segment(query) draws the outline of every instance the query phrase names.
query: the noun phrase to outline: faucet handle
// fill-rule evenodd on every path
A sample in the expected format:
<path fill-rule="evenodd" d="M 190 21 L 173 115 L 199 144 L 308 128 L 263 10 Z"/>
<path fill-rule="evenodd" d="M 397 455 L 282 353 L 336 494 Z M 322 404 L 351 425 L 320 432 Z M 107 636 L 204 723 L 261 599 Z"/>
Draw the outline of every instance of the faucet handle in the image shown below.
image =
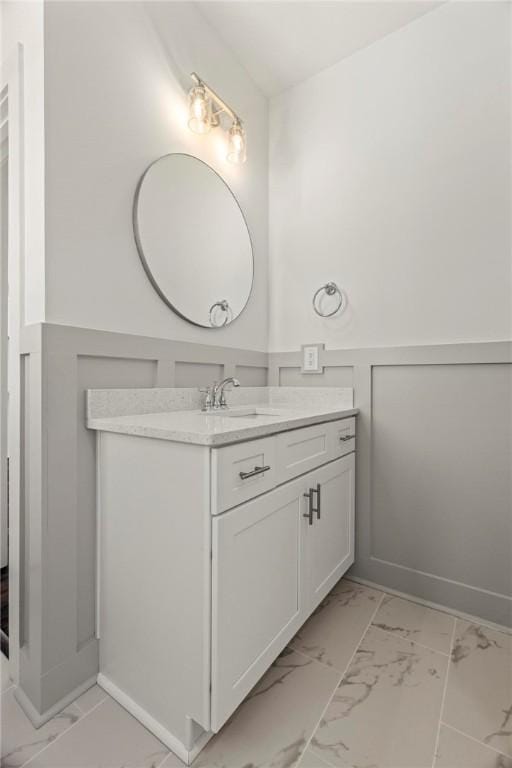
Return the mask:
<path fill-rule="evenodd" d="M 211 410 L 213 403 L 212 391 L 213 387 L 207 387 L 201 388 L 199 390 L 200 393 L 205 395 L 201 408 L 202 411 L 207 411 Z"/>

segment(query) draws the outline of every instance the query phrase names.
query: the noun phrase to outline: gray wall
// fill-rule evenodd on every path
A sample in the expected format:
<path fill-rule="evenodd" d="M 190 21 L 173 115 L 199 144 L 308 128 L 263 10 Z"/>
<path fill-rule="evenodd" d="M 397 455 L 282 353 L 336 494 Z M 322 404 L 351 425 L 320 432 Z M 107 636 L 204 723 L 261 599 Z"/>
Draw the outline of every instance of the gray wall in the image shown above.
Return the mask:
<path fill-rule="evenodd" d="M 77 687 L 96 675 L 98 668 L 98 651 L 95 636 L 95 475 L 96 471 L 95 434 L 85 428 L 85 389 L 100 388 L 204 385 L 223 375 L 237 375 L 245 386 L 258 386 L 267 383 L 267 354 L 259 352 L 45 324 L 27 328 L 22 337 L 24 442 L 22 470 L 25 488 L 24 503 L 21 511 L 23 538 L 21 558 L 23 621 L 20 667 L 21 687 L 38 713 L 44 713 Z"/>
<path fill-rule="evenodd" d="M 361 409 L 358 423 L 356 563 L 352 575 L 505 625 L 512 626 L 512 503 L 511 492 L 512 458 L 512 347 L 510 342 L 349 350 L 325 350 L 321 355 L 325 373 L 318 375 L 300 375 L 300 353 L 270 354 L 269 384 L 351 385 L 355 388 L 355 405 Z"/>

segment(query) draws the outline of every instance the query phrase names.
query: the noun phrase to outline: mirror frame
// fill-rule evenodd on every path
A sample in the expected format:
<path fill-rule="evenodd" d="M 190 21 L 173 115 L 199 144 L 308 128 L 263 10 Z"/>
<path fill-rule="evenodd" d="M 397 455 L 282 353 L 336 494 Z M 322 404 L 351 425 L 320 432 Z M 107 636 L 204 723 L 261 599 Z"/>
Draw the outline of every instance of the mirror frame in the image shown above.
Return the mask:
<path fill-rule="evenodd" d="M 132 222 L 135 241 L 139 257 L 147 276 L 155 291 L 166 305 L 178 316 L 190 324 L 206 330 L 222 330 L 231 326 L 241 315 L 245 310 L 251 297 L 254 285 L 254 274 L 255 270 L 254 259 L 254 248 L 248 223 L 238 199 L 222 176 L 206 162 L 195 156 L 188 153 L 178 152 L 171 152 L 161 156 L 150 163 L 144 171 L 137 184 L 132 207 Z M 177 156 L 188 157 L 202 164 L 217 176 L 227 189 L 238 207 L 248 234 L 251 251 L 251 280 L 247 299 L 237 315 L 228 323 L 219 326 L 205 325 L 196 322 L 185 315 L 173 304 L 160 287 L 152 273 L 144 252 L 140 235 L 137 216 L 138 203 L 144 179 L 153 166 L 161 160 L 171 156 Z"/>

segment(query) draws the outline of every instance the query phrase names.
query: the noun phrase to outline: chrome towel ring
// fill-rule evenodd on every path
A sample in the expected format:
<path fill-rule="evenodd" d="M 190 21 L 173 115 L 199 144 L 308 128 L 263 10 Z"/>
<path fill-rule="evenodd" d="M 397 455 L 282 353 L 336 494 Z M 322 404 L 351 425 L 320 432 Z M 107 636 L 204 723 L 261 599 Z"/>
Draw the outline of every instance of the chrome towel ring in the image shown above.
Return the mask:
<path fill-rule="evenodd" d="M 232 310 L 227 300 L 226 299 L 216 302 L 210 307 L 209 314 L 209 322 L 212 327 L 222 327 L 232 320 L 233 316 Z M 217 307 L 225 314 L 223 322 L 214 322 L 214 312 Z"/>
<path fill-rule="evenodd" d="M 328 282 L 319 288 L 315 293 L 313 297 L 312 303 L 315 313 L 321 317 L 330 317 L 337 313 L 342 307 L 344 303 L 343 295 L 337 284 L 334 282 Z M 331 311 L 327 313 L 322 312 L 320 308 L 318 298 L 324 293 L 328 296 L 338 295 L 338 302 L 336 307 Z"/>

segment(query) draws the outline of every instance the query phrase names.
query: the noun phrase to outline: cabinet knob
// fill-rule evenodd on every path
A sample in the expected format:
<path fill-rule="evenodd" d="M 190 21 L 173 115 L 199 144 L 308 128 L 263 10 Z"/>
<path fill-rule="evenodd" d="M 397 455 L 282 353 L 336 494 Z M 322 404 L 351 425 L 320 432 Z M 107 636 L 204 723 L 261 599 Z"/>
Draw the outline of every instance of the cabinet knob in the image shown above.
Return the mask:
<path fill-rule="evenodd" d="M 339 437 L 340 441 L 344 442 L 355 438 L 355 433 L 354 435 L 350 435 L 342 436 Z"/>

